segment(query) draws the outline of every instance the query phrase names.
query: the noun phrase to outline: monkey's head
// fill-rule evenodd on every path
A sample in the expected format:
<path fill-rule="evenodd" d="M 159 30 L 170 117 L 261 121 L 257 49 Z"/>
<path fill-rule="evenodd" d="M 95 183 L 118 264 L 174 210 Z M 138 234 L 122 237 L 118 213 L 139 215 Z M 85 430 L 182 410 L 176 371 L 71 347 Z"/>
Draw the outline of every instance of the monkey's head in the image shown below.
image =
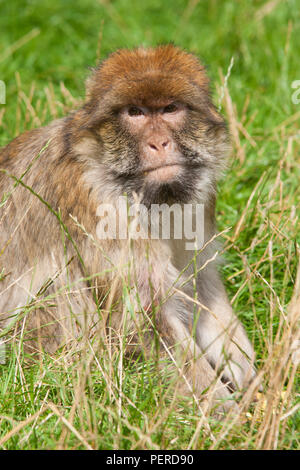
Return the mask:
<path fill-rule="evenodd" d="M 141 195 L 143 204 L 170 202 L 187 202 L 197 199 L 205 199 L 206 193 L 211 193 L 228 147 L 226 127 L 223 120 L 214 107 L 210 98 L 208 80 L 203 67 L 195 56 L 171 45 L 147 49 L 121 50 L 114 53 L 97 68 L 87 82 L 87 93 L 86 102 L 81 111 L 83 127 L 94 141 L 91 152 L 93 162 L 100 165 L 105 171 L 106 177 L 118 187 L 121 194 L 125 193 L 129 195 L 134 192 Z"/>

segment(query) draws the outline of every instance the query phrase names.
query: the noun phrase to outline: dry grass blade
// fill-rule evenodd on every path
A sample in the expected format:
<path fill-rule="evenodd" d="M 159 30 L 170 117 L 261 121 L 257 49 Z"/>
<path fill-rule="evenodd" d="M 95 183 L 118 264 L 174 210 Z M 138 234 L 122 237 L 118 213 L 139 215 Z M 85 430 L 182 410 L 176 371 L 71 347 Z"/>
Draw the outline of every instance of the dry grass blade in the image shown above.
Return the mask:
<path fill-rule="evenodd" d="M 0 62 L 5 60 L 9 57 L 15 52 L 32 39 L 40 34 L 40 29 L 36 28 L 35 28 L 30 31 L 30 32 L 26 34 L 17 41 L 10 46 L 2 56 L 0 56 Z"/>
<path fill-rule="evenodd" d="M 2 446 L 10 439 L 15 435 L 17 434 L 25 427 L 33 421 L 34 421 L 46 411 L 51 406 L 47 405 L 46 405 L 41 408 L 41 409 L 18 424 L 16 426 L 0 439 L 0 446 Z"/>
<path fill-rule="evenodd" d="M 85 447 L 88 450 L 94 450 L 86 440 L 74 427 L 59 411 L 57 407 L 52 403 L 48 403 L 48 408 L 50 408 L 62 422 L 77 438 Z"/>
<path fill-rule="evenodd" d="M 244 162 L 246 157 L 245 152 L 244 146 L 241 141 L 240 135 L 240 131 L 241 125 L 244 130 L 244 126 L 238 120 L 236 107 L 232 101 L 227 85 L 225 81 L 226 77 L 224 78 L 222 73 L 220 70 L 220 76 L 222 84 L 221 91 L 219 88 L 219 93 L 222 101 L 224 101 L 224 105 L 228 120 L 229 128 L 234 148 L 236 152 L 238 160 L 242 163 Z M 224 94 L 224 100 L 223 96 Z"/>

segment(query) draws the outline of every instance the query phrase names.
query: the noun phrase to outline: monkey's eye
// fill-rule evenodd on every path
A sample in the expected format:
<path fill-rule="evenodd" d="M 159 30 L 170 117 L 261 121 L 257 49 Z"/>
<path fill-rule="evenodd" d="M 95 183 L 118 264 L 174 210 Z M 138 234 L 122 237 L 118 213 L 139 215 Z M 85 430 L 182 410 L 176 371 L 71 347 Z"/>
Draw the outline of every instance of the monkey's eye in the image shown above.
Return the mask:
<path fill-rule="evenodd" d="M 137 107 L 133 106 L 128 109 L 128 115 L 131 116 L 140 116 L 144 115 L 144 114 L 143 110 Z"/>
<path fill-rule="evenodd" d="M 178 106 L 175 104 L 170 104 L 165 107 L 164 106 L 163 113 L 173 113 L 177 111 L 178 110 Z"/>

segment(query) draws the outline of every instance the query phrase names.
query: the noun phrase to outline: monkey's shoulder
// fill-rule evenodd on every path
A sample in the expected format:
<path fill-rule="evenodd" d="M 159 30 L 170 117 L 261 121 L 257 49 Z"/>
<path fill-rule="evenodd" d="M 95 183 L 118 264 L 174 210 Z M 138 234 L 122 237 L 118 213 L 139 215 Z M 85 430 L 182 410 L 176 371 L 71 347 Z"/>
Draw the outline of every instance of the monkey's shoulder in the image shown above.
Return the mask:
<path fill-rule="evenodd" d="M 48 144 L 60 134 L 60 132 L 64 125 L 65 118 L 61 118 L 51 122 L 51 123 L 46 126 L 26 131 L 15 138 L 4 147 L 0 148 L 0 168 L 9 168 L 15 165 L 19 160 L 26 164 L 39 155 Z"/>

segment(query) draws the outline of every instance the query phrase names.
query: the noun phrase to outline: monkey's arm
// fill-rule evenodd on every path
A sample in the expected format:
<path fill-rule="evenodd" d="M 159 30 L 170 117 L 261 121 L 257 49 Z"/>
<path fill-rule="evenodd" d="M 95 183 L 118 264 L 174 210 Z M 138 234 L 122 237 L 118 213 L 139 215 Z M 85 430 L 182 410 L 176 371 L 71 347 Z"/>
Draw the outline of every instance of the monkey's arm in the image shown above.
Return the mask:
<path fill-rule="evenodd" d="M 199 277 L 199 290 L 201 303 L 208 307 L 206 310 L 202 308 L 198 322 L 197 333 L 198 341 L 200 349 L 205 353 L 208 360 L 215 368 L 222 371 L 222 376 L 224 380 L 228 382 L 233 389 L 240 389 L 246 386 L 255 375 L 254 360 L 254 350 L 246 334 L 242 325 L 233 311 L 228 299 L 222 282 L 219 277 L 216 267 L 211 267 Z"/>

